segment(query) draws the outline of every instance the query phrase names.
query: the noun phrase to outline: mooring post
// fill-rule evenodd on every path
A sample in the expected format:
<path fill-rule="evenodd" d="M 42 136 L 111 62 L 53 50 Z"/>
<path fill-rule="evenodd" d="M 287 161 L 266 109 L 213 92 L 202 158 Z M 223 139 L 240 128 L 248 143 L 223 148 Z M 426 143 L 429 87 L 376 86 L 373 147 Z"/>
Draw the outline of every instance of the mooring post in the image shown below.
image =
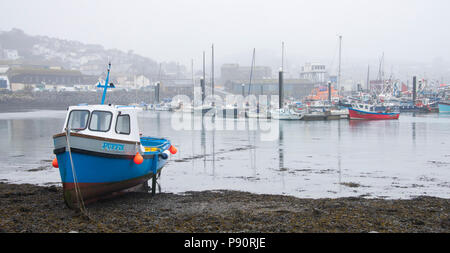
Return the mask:
<path fill-rule="evenodd" d="M 160 82 L 157 82 L 155 86 L 155 103 L 158 104 L 160 103 Z"/>
<path fill-rule="evenodd" d="M 331 91 L 332 93 L 331 88 L 331 81 L 328 81 L 328 100 L 330 103 L 331 105 Z"/>

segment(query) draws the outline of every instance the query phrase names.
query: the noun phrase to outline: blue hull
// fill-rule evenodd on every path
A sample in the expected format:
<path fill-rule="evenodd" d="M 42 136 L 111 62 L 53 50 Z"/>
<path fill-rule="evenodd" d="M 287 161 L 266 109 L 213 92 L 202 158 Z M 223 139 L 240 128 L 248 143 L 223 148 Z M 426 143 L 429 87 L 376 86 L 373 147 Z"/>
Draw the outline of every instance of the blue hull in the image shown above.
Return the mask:
<path fill-rule="evenodd" d="M 439 112 L 442 113 L 450 113 L 450 104 L 444 103 L 439 103 Z"/>
<path fill-rule="evenodd" d="M 167 160 L 157 155 L 151 155 L 151 158 L 144 159 L 143 163 L 138 165 L 134 163 L 133 159 L 115 158 L 107 158 L 93 155 L 78 153 L 72 151 L 72 158 L 74 165 L 78 183 L 106 183 L 119 182 L 141 177 L 148 175 L 155 174 L 166 164 Z M 67 151 L 57 155 L 57 156 L 62 183 L 74 183 L 71 162 Z M 156 161 L 153 157 L 157 157 Z"/>
<path fill-rule="evenodd" d="M 57 154 L 58 163 L 62 182 L 65 202 L 70 208 L 75 208 L 78 201 L 77 193 L 77 185 L 82 198 L 86 204 L 109 196 L 113 196 L 126 190 L 133 189 L 140 187 L 146 191 L 148 190 L 148 186 L 147 181 L 153 177 L 153 183 L 155 183 L 156 177 L 167 161 L 157 154 L 153 155 L 144 155 L 144 161 L 139 165 L 134 163 L 133 159 L 123 158 L 111 158 L 75 152 L 72 149 L 72 159 L 74 164 L 77 181 L 77 184 L 74 183 L 72 170 L 69 153 L 65 152 Z M 152 185 L 152 194 L 156 185 Z"/>

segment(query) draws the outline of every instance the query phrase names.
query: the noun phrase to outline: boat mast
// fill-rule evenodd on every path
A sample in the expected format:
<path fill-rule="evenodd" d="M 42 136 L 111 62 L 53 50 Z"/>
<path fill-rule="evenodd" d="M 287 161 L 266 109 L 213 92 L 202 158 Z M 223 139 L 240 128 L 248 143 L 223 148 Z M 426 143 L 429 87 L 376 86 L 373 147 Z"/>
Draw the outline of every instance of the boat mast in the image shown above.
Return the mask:
<path fill-rule="evenodd" d="M 205 82 L 205 51 L 203 51 L 203 79 Z"/>
<path fill-rule="evenodd" d="M 249 86 L 248 91 L 248 95 L 250 95 L 252 80 L 253 72 L 255 61 L 255 49 L 254 47 L 253 52 L 252 61 L 250 75 Z"/>
<path fill-rule="evenodd" d="M 101 85 L 101 83 L 98 84 L 97 87 L 101 87 L 104 88 L 102 98 L 101 104 L 104 104 L 105 98 L 106 98 L 107 88 L 114 88 L 114 86 L 111 82 L 110 86 L 108 86 L 109 80 L 110 71 L 111 67 L 111 62 L 109 62 L 108 66 L 106 79 L 104 85 Z"/>
<path fill-rule="evenodd" d="M 379 64 L 378 78 L 378 82 L 381 82 L 382 88 L 383 90 L 384 88 L 384 53 L 383 51 Z"/>
<path fill-rule="evenodd" d="M 338 97 L 340 93 L 341 77 L 341 51 L 342 39 L 342 35 L 339 35 L 339 58 L 338 75 L 337 85 L 338 91 Z"/>
<path fill-rule="evenodd" d="M 191 59 L 191 69 L 192 81 L 192 85 L 193 89 L 192 98 L 194 97 L 195 84 L 194 73 L 194 59 Z"/>
<path fill-rule="evenodd" d="M 204 101 L 206 97 L 206 89 L 205 85 L 206 81 L 205 76 L 205 51 L 203 51 L 203 76 L 200 81 L 201 88 L 202 92 L 202 106 L 204 105 Z"/>
<path fill-rule="evenodd" d="M 282 42 L 282 58 L 281 67 L 281 71 L 284 71 L 284 42 Z"/>
<path fill-rule="evenodd" d="M 212 44 L 212 63 L 211 78 L 211 93 L 213 97 L 214 95 L 214 44 Z"/>
<path fill-rule="evenodd" d="M 368 87 L 366 87 L 368 92 L 370 92 L 370 86 L 369 88 L 370 84 L 369 85 L 370 82 L 369 77 L 370 69 L 370 65 L 368 65 L 367 77 L 367 81 L 366 86 Z"/>

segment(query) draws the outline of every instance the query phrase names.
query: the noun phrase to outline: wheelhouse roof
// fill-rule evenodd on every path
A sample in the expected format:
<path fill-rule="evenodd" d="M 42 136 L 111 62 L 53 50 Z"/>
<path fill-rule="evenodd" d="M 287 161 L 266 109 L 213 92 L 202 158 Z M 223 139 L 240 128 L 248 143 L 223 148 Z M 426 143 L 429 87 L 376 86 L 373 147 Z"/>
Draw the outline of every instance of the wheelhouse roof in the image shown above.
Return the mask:
<path fill-rule="evenodd" d="M 142 108 L 136 106 L 116 105 L 111 104 L 105 105 L 98 104 L 92 105 L 84 104 L 80 104 L 78 105 L 69 107 L 69 110 L 97 110 L 116 111 L 122 111 L 126 110 L 135 111 L 142 111 Z"/>

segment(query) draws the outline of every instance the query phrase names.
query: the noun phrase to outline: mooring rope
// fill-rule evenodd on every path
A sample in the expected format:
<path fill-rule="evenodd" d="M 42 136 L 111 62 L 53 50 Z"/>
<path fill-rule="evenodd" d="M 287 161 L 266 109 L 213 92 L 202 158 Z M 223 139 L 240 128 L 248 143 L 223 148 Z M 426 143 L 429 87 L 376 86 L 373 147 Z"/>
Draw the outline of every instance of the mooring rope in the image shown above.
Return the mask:
<path fill-rule="evenodd" d="M 85 207 L 83 198 L 81 194 L 81 190 L 79 187 L 77 179 L 73 161 L 71 153 L 71 149 L 69 140 L 70 134 L 70 129 L 67 128 L 66 130 L 67 132 L 66 136 L 67 144 L 71 166 L 75 189 L 76 196 L 78 205 L 82 214 L 83 214 L 90 219 L 89 215 Z"/>

